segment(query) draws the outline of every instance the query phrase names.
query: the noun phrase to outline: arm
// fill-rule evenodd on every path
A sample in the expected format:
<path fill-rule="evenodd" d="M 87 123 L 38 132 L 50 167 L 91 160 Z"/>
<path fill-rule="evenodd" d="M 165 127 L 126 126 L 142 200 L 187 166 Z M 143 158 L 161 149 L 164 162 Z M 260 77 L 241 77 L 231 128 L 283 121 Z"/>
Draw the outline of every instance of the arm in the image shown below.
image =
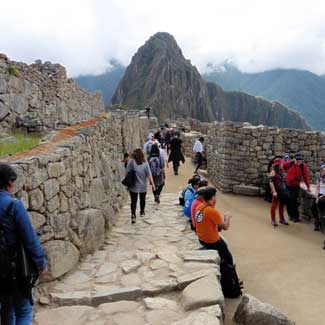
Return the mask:
<path fill-rule="evenodd" d="M 224 230 L 228 230 L 230 226 L 230 220 L 232 216 L 231 215 L 227 213 L 227 214 L 224 215 L 224 218 L 223 223 L 220 224 L 220 228 Z"/>
<path fill-rule="evenodd" d="M 309 192 L 310 190 L 310 180 L 307 167 L 306 163 L 304 163 L 303 170 L 303 177 L 308 190 Z"/>
<path fill-rule="evenodd" d="M 28 214 L 22 202 L 19 200 L 15 203 L 14 210 L 14 214 L 16 223 L 20 237 L 24 246 L 30 255 L 32 259 L 35 263 L 37 267 L 40 272 L 44 272 L 47 268 L 47 262 L 45 258 L 45 255 L 35 231 L 32 225 Z"/>
<path fill-rule="evenodd" d="M 277 195 L 277 193 L 272 179 L 271 179 L 269 184 L 270 184 L 271 191 L 272 195 L 276 197 Z"/>
<path fill-rule="evenodd" d="M 320 189 L 320 183 L 318 179 L 317 180 L 315 194 L 316 202 L 317 204 L 318 200 Z"/>

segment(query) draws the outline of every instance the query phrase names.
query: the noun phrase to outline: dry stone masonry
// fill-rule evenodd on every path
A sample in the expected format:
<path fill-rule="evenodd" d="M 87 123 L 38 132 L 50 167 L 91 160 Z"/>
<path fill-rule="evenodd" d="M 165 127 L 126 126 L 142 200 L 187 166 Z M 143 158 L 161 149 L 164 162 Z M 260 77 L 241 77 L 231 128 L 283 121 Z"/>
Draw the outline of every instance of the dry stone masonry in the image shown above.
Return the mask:
<path fill-rule="evenodd" d="M 61 65 L 48 62 L 43 63 L 39 60 L 30 65 L 9 60 L 6 55 L 0 53 L 0 134 L 19 126 L 25 127 L 30 131 L 36 131 L 51 130 L 55 128 L 73 124 L 83 120 L 86 120 L 104 111 L 104 104 L 100 93 L 90 93 L 80 88 L 72 79 L 68 79 L 65 68 Z"/>
<path fill-rule="evenodd" d="M 75 267 L 81 256 L 93 252 L 101 246 L 105 239 L 105 230 L 115 221 L 114 217 L 117 211 L 123 204 L 127 196 L 127 192 L 120 182 L 125 174 L 122 162 L 123 152 L 141 146 L 148 128 L 148 119 L 136 116 L 131 117 L 126 114 L 111 114 L 100 118 L 96 124 L 80 128 L 77 135 L 60 142 L 54 149 L 39 155 L 11 161 L 19 175 L 15 194 L 22 199 L 30 214 L 34 227 L 40 235 L 40 239 L 45 249 L 50 268 L 48 279 L 52 280 L 61 276 Z"/>

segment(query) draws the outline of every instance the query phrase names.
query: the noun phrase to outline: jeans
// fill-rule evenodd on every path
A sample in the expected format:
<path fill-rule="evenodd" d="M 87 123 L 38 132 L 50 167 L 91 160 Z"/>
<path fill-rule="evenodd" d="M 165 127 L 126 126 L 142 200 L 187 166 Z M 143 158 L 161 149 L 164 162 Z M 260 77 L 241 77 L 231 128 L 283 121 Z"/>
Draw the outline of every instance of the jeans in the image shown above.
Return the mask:
<path fill-rule="evenodd" d="M 1 324 L 6 325 L 28 325 L 32 324 L 33 312 L 30 298 L 25 298 L 20 292 L 16 292 L 10 301 L 2 302 L 1 305 Z"/>
<path fill-rule="evenodd" d="M 200 152 L 197 152 L 196 155 L 196 160 L 198 165 L 197 166 L 195 170 L 197 172 L 200 167 L 201 167 L 203 162 L 206 164 L 207 163 L 207 159 L 204 157 L 203 156 Z"/>
<path fill-rule="evenodd" d="M 221 237 L 217 242 L 211 243 L 207 243 L 200 240 L 199 239 L 200 242 L 205 248 L 210 249 L 217 250 L 219 254 L 221 260 L 223 260 L 227 262 L 228 264 L 233 265 L 233 258 L 231 253 L 227 245 L 223 239 Z"/>
<path fill-rule="evenodd" d="M 130 191 L 131 205 L 131 214 L 134 215 L 136 214 L 136 210 L 137 206 L 138 194 L 140 197 L 140 213 L 145 211 L 146 195 L 147 194 L 146 192 L 140 193 Z"/>
<path fill-rule="evenodd" d="M 164 184 L 161 185 L 156 187 L 155 191 L 153 191 L 153 193 L 155 197 L 159 197 L 161 193 L 164 186 Z"/>
<path fill-rule="evenodd" d="M 290 219 L 294 220 L 298 220 L 299 218 L 299 197 L 300 187 L 287 186 L 287 188 L 290 194 L 290 201 L 287 205 L 287 211 Z"/>

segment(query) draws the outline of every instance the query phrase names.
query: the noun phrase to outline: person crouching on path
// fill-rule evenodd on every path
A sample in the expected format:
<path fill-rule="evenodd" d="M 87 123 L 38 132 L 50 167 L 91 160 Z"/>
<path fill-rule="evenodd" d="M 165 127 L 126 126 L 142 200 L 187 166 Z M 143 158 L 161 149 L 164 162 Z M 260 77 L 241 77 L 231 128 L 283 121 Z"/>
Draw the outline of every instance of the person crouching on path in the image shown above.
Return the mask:
<path fill-rule="evenodd" d="M 203 196 L 204 202 L 198 206 L 195 216 L 196 232 L 197 235 L 201 244 L 208 249 L 213 249 L 218 251 L 221 260 L 223 260 L 229 264 L 233 266 L 233 258 L 231 253 L 227 245 L 220 235 L 218 231 L 218 225 L 221 229 L 225 230 L 229 229 L 231 216 L 229 215 L 222 216 L 219 211 L 215 209 L 216 200 L 216 196 L 217 190 L 213 187 L 209 187 L 204 191 Z"/>
<path fill-rule="evenodd" d="M 275 216 L 277 207 L 279 207 L 279 211 L 280 223 L 284 225 L 288 225 L 288 222 L 285 220 L 283 211 L 285 202 L 290 204 L 288 201 L 289 195 L 286 189 L 285 178 L 283 169 L 282 164 L 282 159 L 278 158 L 274 160 L 274 161 L 270 175 L 270 185 L 272 196 L 272 205 L 270 210 L 271 216 L 271 221 L 273 226 L 276 227 L 278 226 Z"/>
<path fill-rule="evenodd" d="M 306 185 L 309 192 L 310 192 L 310 182 L 307 165 L 302 158 L 301 154 L 296 153 L 293 160 L 283 163 L 283 167 L 286 172 L 287 170 L 286 176 L 286 180 L 287 188 L 290 194 L 290 204 L 287 205 L 287 209 L 290 221 L 291 219 L 294 222 L 300 222 L 299 209 L 298 210 L 299 205 L 298 198 L 299 200 L 300 185 L 301 181 L 304 181 Z"/>
<path fill-rule="evenodd" d="M 138 196 L 140 196 L 140 215 L 142 218 L 145 214 L 145 209 L 147 189 L 147 181 L 149 180 L 153 191 L 155 191 L 155 187 L 151 172 L 148 163 L 145 159 L 143 151 L 139 148 L 134 150 L 130 160 L 129 159 L 126 171 L 129 172 L 134 169 L 136 175 L 135 180 L 135 184 L 128 189 L 130 194 L 131 202 L 131 222 L 134 223 L 136 222 L 136 212 Z"/>
<path fill-rule="evenodd" d="M 155 190 L 153 191 L 154 197 L 155 202 L 159 204 L 160 202 L 160 195 L 162 190 L 165 183 L 165 163 L 164 158 L 160 155 L 160 151 L 158 146 L 157 144 L 153 144 L 151 148 L 151 152 L 149 158 L 149 165 L 152 176 L 155 186 Z"/>
<path fill-rule="evenodd" d="M 5 236 L 6 246 L 10 248 L 12 253 L 17 251 L 17 246 L 22 243 L 27 253 L 35 264 L 38 270 L 39 274 L 45 274 L 47 271 L 47 263 L 44 252 L 32 224 L 29 216 L 21 200 L 14 200 L 12 196 L 15 187 L 17 176 L 16 172 L 10 165 L 4 164 L 0 164 L 0 220 L 2 232 Z M 1 264 L 0 292 L 1 314 L 1 319 L 0 323 L 4 325 L 13 325 L 15 324 L 28 325 L 32 324 L 33 314 L 32 277 L 21 277 L 19 269 L 15 270 L 18 276 L 13 278 L 13 269 L 9 270 L 10 278 L 4 275 L 5 269 L 3 264 Z"/>

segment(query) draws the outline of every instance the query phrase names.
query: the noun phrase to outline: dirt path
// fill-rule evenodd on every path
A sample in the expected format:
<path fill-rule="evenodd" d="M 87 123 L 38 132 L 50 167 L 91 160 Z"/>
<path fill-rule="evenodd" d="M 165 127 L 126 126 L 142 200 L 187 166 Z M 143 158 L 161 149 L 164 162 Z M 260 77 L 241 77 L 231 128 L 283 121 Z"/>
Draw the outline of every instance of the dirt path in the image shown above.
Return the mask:
<path fill-rule="evenodd" d="M 223 233 L 227 240 L 235 259 L 240 277 L 245 283 L 245 292 L 252 294 L 263 301 L 268 302 L 278 307 L 298 324 L 307 325 L 317 325 L 324 324 L 324 317 L 322 313 L 325 303 L 325 252 L 321 247 L 323 238 L 321 234 L 314 232 L 312 224 L 291 224 L 287 226 L 280 225 L 276 230 L 270 225 L 269 209 L 271 205 L 260 198 L 254 198 L 217 193 L 217 206 L 221 212 L 230 211 L 233 216 L 231 227 L 229 231 Z M 174 176 L 168 171 L 168 182 L 165 191 L 178 193 L 191 176 L 194 169 L 188 161 L 181 169 L 179 176 Z M 232 324 L 231 318 L 239 300 L 227 300 L 227 315 L 226 324 Z"/>

